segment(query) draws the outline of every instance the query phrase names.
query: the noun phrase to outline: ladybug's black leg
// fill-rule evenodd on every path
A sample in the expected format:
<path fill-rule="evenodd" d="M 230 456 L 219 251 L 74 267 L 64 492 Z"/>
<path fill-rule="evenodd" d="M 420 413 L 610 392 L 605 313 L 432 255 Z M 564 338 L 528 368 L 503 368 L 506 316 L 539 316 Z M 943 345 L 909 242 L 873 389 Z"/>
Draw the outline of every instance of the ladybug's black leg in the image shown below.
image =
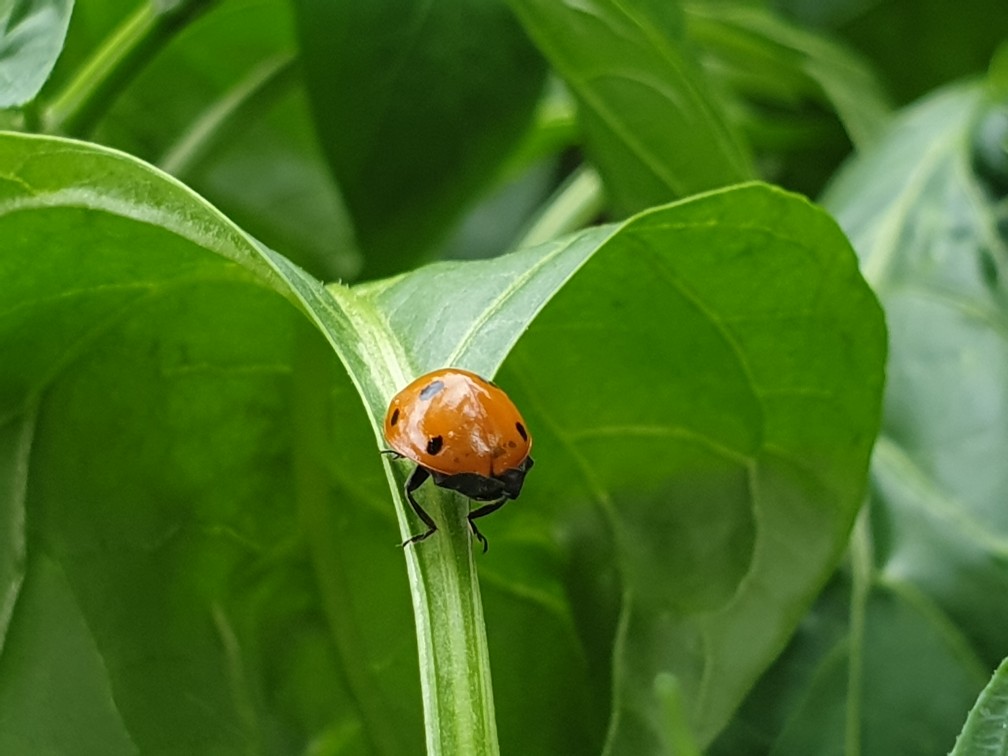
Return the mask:
<path fill-rule="evenodd" d="M 384 449 L 379 452 L 383 455 L 388 455 L 394 459 L 402 459 L 403 455 L 393 449 Z"/>
<path fill-rule="evenodd" d="M 437 531 L 437 525 L 430 516 L 418 503 L 414 497 L 413 492 L 419 488 L 430 476 L 430 471 L 418 465 L 405 483 L 404 492 L 408 501 L 419 518 L 428 526 L 428 530 L 405 541 L 400 545 L 403 547 L 424 540 Z"/>
<path fill-rule="evenodd" d="M 474 521 L 477 518 L 485 516 L 499 509 L 508 499 L 508 497 L 504 497 L 499 500 L 485 505 L 474 510 L 469 513 L 468 518 L 471 530 L 476 537 L 483 545 L 483 553 L 486 553 L 488 549 L 488 541 L 479 530 Z"/>

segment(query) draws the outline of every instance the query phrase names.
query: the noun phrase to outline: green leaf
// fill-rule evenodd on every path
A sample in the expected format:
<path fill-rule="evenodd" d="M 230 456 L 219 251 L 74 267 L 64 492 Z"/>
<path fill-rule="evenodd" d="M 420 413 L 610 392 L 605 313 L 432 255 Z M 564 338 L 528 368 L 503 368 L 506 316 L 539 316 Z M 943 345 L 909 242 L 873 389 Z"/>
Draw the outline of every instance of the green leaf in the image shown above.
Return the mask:
<path fill-rule="evenodd" d="M 528 32 L 577 97 L 586 144 L 605 181 L 611 197 L 621 211 L 631 212 L 701 191 L 752 178 L 754 174 L 745 147 L 726 119 L 683 40 L 681 12 L 677 4 L 660 0 L 560 2 L 553 0 L 508 0 Z"/>
<path fill-rule="evenodd" d="M 873 464 L 875 523 L 872 535 L 877 581 L 906 587 L 918 595 L 938 633 L 948 634 L 950 651 L 970 685 L 957 689 L 961 705 L 967 705 L 1003 651 L 1008 614 L 987 598 L 1008 588 L 1004 556 L 1008 551 L 1008 521 L 1000 504 L 1008 489 L 1008 472 L 1001 463 L 1008 451 L 1008 417 L 1003 417 L 1008 379 L 1008 298 L 1005 293 L 1008 247 L 998 225 L 996 206 L 971 170 L 971 132 L 986 103 L 982 88 L 969 86 L 938 93 L 907 113 L 870 160 L 851 164 L 826 198 L 862 256 L 863 269 L 886 307 L 892 342 L 883 432 Z M 950 743 L 958 725 L 952 710 L 941 723 Z M 908 686 L 903 705 L 909 707 L 925 690 Z M 894 665 L 888 674 L 908 680 L 907 670 Z"/>
<path fill-rule="evenodd" d="M 975 170 L 974 133 L 992 107 L 982 87 L 972 83 L 940 92 L 903 113 L 877 146 L 846 166 L 824 199 L 846 229 L 861 258 L 862 269 L 886 308 L 890 345 L 883 429 L 872 460 L 870 512 L 852 542 L 852 568 L 837 580 L 846 590 L 845 598 L 827 597 L 807 620 L 809 631 L 797 640 L 776 671 L 755 689 L 735 730 L 715 753 L 748 753 L 737 742 L 751 726 L 762 733 L 756 752 L 807 754 L 841 749 L 870 756 L 897 753 L 946 753 L 991 669 L 1001 661 L 1008 638 L 1008 607 L 989 598 L 1008 592 L 1008 520 L 1003 504 L 1008 491 L 1008 392 L 1008 297 L 1005 286 L 1008 263 L 1003 200 Z M 816 631 L 838 614 L 842 619 L 820 638 Z M 833 727 L 822 727 L 824 711 L 830 711 Z"/>
<path fill-rule="evenodd" d="M 395 550 L 393 511 L 365 480 L 386 486 L 358 391 L 290 300 L 314 294 L 328 305 L 327 328 L 351 328 L 317 285 L 262 250 L 189 190 L 126 156 L 67 141 L 8 136 L 0 140 L 0 275 L 4 288 L 0 333 L 4 359 L 0 382 L 4 458 L 3 543 L 24 544 L 2 555 L 4 609 L 0 663 L 0 751 L 25 752 L 102 737 L 102 752 L 125 751 L 301 750 L 321 734 L 385 752 L 409 752 L 422 740 L 416 658 L 402 558 Z M 318 417 L 327 435 L 352 445 L 357 499 L 373 506 L 319 510 L 312 428 L 296 420 Z M 43 672 L 72 654 L 76 663 L 56 687 Z M 367 590 L 351 601 L 346 588 L 353 575 Z M 328 378 L 321 392 L 304 392 L 318 374 Z M 368 522 L 358 538 L 333 536 Z M 329 425 L 330 406 L 338 406 L 341 423 Z"/>
<path fill-rule="evenodd" d="M 617 752 L 651 751 L 666 739 L 667 700 L 656 680 L 671 673 L 679 680 L 689 722 L 708 742 L 789 633 L 840 553 L 861 494 L 861 478 L 877 418 L 884 337 L 875 303 L 859 278 L 843 238 L 825 215 L 796 198 L 755 185 L 646 212 L 622 225 L 588 230 L 560 242 L 465 266 L 438 264 L 396 279 L 358 287 L 401 335 L 418 373 L 451 363 L 497 376 L 522 407 L 535 438 L 537 465 L 520 500 L 484 528 L 493 540 L 493 559 L 480 566 L 489 587 L 510 586 L 503 597 L 485 589 L 488 615 L 509 596 L 542 596 L 542 577 L 521 566 L 559 557 L 538 532 L 558 529 L 567 571 L 557 573 L 542 603 L 562 586 L 571 607 L 550 623 L 541 617 L 535 626 L 574 621 L 592 673 L 596 708 L 616 675 L 609 747 Z M 494 679 L 499 701 L 529 694 L 526 680 L 509 693 Z M 498 668 L 537 668 L 514 650 Z M 780 543 L 802 543 L 800 553 L 774 547 Z M 528 710 L 521 721 L 538 722 L 543 715 Z M 497 651 L 489 625 L 492 659 Z"/>
<path fill-rule="evenodd" d="M 860 478 L 877 419 L 884 334 L 874 300 L 859 278 L 842 236 L 824 214 L 795 198 L 755 186 L 708 196 L 635 218 L 558 292 L 517 344 L 502 372 L 501 382 L 518 386 L 531 428 L 545 427 L 536 443 L 562 475 L 548 495 L 578 502 L 568 527 L 574 556 L 586 562 L 569 576 L 570 589 L 589 601 L 577 615 L 603 619 L 602 627 L 585 633 L 614 632 L 614 711 L 608 743 L 615 752 L 649 752 L 665 731 L 663 699 L 653 693 L 656 675 L 670 673 L 678 679 L 690 721 L 702 746 L 717 733 L 754 679 L 773 658 L 840 553 L 862 491 Z M 852 385 L 854 375 L 875 376 L 859 386 Z M 608 568 L 591 562 L 609 553 Z M 802 543 L 799 552 L 779 546 Z M 599 589 L 613 579 L 620 588 Z"/>
<path fill-rule="evenodd" d="M 73 0 L 4 0 L 0 5 L 0 108 L 23 105 L 34 98 L 47 80 L 62 50 L 73 6 Z"/>
<path fill-rule="evenodd" d="M 528 126 L 542 88 L 545 66 L 501 0 L 442 0 L 436 3 L 377 0 L 370 2 L 300 0 L 295 4 L 306 79 L 323 145 L 354 222 L 357 238 L 365 254 L 364 275 L 369 278 L 398 271 L 413 263 L 445 235 L 463 208 L 491 181 Z"/>
<path fill-rule="evenodd" d="M 1005 660 L 998 668 L 971 711 L 950 756 L 1003 756 L 1008 753 L 1008 660 Z"/>
<path fill-rule="evenodd" d="M 8 135 L 0 139 L 0 342 L 1 514 L 4 625 L 0 634 L 0 750 L 59 749 L 77 737 L 108 741 L 107 751 L 303 751 L 312 747 L 396 753 L 419 751 L 425 708 L 428 752 L 467 753 L 503 752 L 636 752 L 707 744 L 783 644 L 836 562 L 862 495 L 868 454 L 878 421 L 885 342 L 880 313 L 842 234 L 826 214 L 801 198 L 758 184 L 720 191 L 491 261 L 443 264 L 354 288 L 328 288 L 256 243 L 184 186 L 126 156 L 75 142 Z M 535 440 L 536 467 L 521 498 L 484 526 L 492 547 L 476 573 L 462 501 L 428 486 L 419 493 L 442 531 L 403 556 L 393 544 L 415 529 L 398 492 L 410 465 L 379 461 L 379 422 L 389 396 L 417 372 L 451 362 L 494 374 L 522 408 Z M 39 672 L 49 667 L 72 655 L 75 673 L 58 688 Z"/>
<path fill-rule="evenodd" d="M 785 21 L 772 11 L 739 3 L 699 2 L 686 5 L 688 35 L 702 46 L 709 68 L 745 98 L 780 107 L 794 107 L 804 100 L 818 101 L 829 105 L 841 120 L 852 143 L 859 149 L 864 149 L 878 136 L 889 115 L 889 106 L 872 70 L 852 51 L 821 36 Z M 779 110 L 771 109 L 770 117 L 781 117 Z"/>
<path fill-rule="evenodd" d="M 187 183 L 270 247 L 285 250 L 285 255 L 323 279 L 352 278 L 361 266 L 346 211 L 315 135 L 308 100 L 296 58 L 297 48 L 292 10 L 285 0 L 231 0 L 225 4 L 188 0 L 187 5 L 201 12 L 178 27 L 174 26 L 147 63 L 127 71 L 116 95 L 97 104 L 88 137 L 153 163 Z M 118 0 L 93 0 L 79 8 L 68 38 L 68 66 L 57 69 L 53 83 L 72 90 L 73 75 L 109 55 L 109 47 L 150 44 L 137 29 L 141 25 Z M 166 21 L 148 20 L 149 24 L 179 24 L 170 18 Z"/>
<path fill-rule="evenodd" d="M 488 617 L 498 617 L 519 598 L 529 605 L 540 640 L 530 646 L 495 640 L 493 621 L 488 625 L 498 701 L 528 700 L 519 719 L 525 730 L 550 733 L 555 714 L 546 677 L 540 684 L 546 696 L 529 700 L 529 670 L 547 668 L 557 651 L 540 639 L 577 632 L 590 677 L 586 721 L 611 705 L 609 747 L 618 753 L 657 749 L 668 737 L 668 702 L 657 680 L 675 676 L 689 723 L 707 743 L 724 723 L 755 676 L 768 664 L 842 550 L 861 492 L 861 480 L 877 417 L 881 377 L 877 373 L 884 349 L 878 309 L 858 275 L 843 237 L 823 214 L 786 195 L 753 185 L 645 213 L 621 226 L 605 227 L 487 262 L 431 265 L 408 275 L 357 287 L 388 319 L 418 373 L 450 363 L 497 376 L 521 405 L 535 439 L 537 466 L 520 500 L 484 528 L 493 540 L 493 560 L 481 564 Z M 501 721 L 503 751 L 529 749 L 511 734 Z M 527 566 L 557 561 L 548 578 Z M 800 553 L 774 548 L 776 542 L 803 543 Z M 545 528 L 564 546 L 558 553 L 541 533 Z"/>

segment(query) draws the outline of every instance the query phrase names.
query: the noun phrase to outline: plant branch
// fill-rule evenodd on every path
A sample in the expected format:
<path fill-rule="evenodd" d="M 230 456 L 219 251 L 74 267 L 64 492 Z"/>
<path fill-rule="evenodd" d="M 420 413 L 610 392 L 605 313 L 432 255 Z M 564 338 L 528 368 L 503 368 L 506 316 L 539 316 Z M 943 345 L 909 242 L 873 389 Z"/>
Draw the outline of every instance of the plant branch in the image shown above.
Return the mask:
<path fill-rule="evenodd" d="M 589 223 L 604 207 L 604 195 L 601 180 L 594 168 L 588 165 L 581 165 L 556 192 L 533 222 L 521 236 L 515 247 L 524 248 L 551 241 L 565 234 L 579 229 Z"/>
<path fill-rule="evenodd" d="M 499 753 L 491 681 L 490 666 L 481 599 L 472 548 L 472 540 L 465 507 L 454 494 L 428 489 L 427 505 L 440 528 L 430 539 L 407 547 L 407 561 L 414 563 L 419 585 L 412 586 L 418 637 L 428 756 L 463 754 L 494 756 Z"/>
<path fill-rule="evenodd" d="M 489 659 L 483 612 L 467 517 L 467 503 L 454 494 L 428 485 L 423 488 L 424 505 L 440 528 L 430 539 L 404 548 L 416 628 L 428 756 L 452 756 L 459 754 L 494 756 L 499 753 Z M 395 335 L 389 331 L 385 321 L 349 288 L 336 284 L 321 290 L 312 285 L 306 313 L 327 312 L 326 316 L 316 321 L 346 365 L 367 407 L 378 445 L 382 445 L 381 430 L 386 407 L 391 396 L 415 375 Z M 383 456 L 387 479 L 392 490 L 401 539 L 406 540 L 417 525 L 401 490 L 411 463 L 391 460 Z M 307 275 L 290 265 L 289 270 L 296 278 Z M 316 307 L 312 298 L 322 296 Z"/>

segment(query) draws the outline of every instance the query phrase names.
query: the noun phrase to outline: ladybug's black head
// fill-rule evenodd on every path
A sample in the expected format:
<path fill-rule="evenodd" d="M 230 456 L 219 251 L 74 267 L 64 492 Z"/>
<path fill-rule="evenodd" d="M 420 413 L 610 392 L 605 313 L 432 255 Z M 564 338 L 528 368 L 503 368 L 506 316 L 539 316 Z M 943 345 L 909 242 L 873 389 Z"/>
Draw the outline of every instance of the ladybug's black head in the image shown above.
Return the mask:
<path fill-rule="evenodd" d="M 532 468 L 534 463 L 532 457 L 527 457 L 518 468 L 507 470 L 495 477 L 503 484 L 503 491 L 506 496 L 511 499 L 516 499 L 519 495 L 522 489 L 527 472 Z"/>

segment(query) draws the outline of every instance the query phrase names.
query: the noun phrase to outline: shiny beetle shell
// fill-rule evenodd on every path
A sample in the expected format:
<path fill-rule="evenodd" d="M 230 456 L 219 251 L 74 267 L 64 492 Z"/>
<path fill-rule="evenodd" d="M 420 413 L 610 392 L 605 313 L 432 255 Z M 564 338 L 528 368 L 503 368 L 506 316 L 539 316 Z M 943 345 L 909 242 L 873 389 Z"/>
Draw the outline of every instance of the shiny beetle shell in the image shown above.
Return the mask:
<path fill-rule="evenodd" d="M 508 396 L 498 387 L 473 373 L 454 367 L 428 373 L 406 386 L 391 400 L 384 422 L 384 436 L 394 451 L 433 472 L 448 476 L 466 473 L 492 478 L 521 466 L 530 455 L 532 441 L 523 418 Z"/>

